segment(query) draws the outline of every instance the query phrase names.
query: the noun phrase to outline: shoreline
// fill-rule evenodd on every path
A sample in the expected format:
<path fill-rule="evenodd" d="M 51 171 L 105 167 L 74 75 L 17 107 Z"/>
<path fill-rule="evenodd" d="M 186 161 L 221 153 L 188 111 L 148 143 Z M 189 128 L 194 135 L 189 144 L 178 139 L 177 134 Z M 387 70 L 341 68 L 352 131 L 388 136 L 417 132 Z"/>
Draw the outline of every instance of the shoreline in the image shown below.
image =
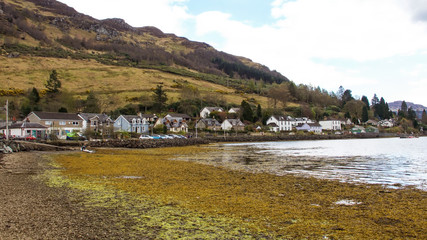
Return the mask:
<path fill-rule="evenodd" d="M 210 172 L 205 177 L 218 177 L 224 174 L 223 180 L 230 179 L 235 186 L 248 187 L 247 183 L 261 181 L 254 189 L 248 188 L 247 209 L 265 208 L 267 212 L 273 211 L 275 202 L 284 208 L 293 204 L 298 207 L 287 210 L 290 219 L 301 219 L 293 221 L 284 219 L 283 227 L 287 229 L 289 236 L 296 238 L 305 238 L 301 233 L 314 228 L 322 234 L 326 232 L 328 236 L 334 237 L 365 236 L 343 221 L 352 221 L 352 216 L 362 217 L 363 221 L 371 221 L 381 229 L 373 238 L 387 238 L 391 236 L 398 238 L 422 238 L 427 236 L 419 228 L 420 221 L 425 223 L 425 206 L 426 193 L 413 189 L 386 189 L 379 186 L 367 184 L 357 185 L 330 180 L 324 180 L 286 176 L 279 177 L 266 174 L 253 174 L 226 170 L 215 167 L 198 166 L 193 163 L 178 163 L 183 169 L 199 168 Z M 125 214 L 127 209 L 104 207 L 88 207 L 87 200 L 93 192 L 66 187 L 50 187 L 39 177 L 46 171 L 55 171 L 57 167 L 51 166 L 49 158 L 57 154 L 53 152 L 16 153 L 3 156 L 0 167 L 0 189 L 4 194 L 0 198 L 2 204 L 0 208 L 0 239 L 59 239 L 95 239 L 144 238 L 158 238 L 163 230 L 157 227 L 136 230 L 137 223 L 134 218 L 145 214 L 147 205 L 138 212 L 134 212 L 135 216 Z M 193 202 L 179 192 L 171 194 L 166 191 L 157 192 L 173 202 L 165 205 L 149 203 L 150 208 L 162 209 L 166 206 L 172 212 L 175 205 L 188 201 L 193 208 L 198 209 L 201 201 L 207 201 L 210 197 Z M 274 195 L 269 197 L 267 193 L 262 194 L 274 205 L 251 207 L 250 202 L 262 197 L 251 194 L 260 194 L 269 187 Z M 324 229 L 319 225 L 299 226 L 299 221 L 314 221 L 318 218 L 325 218 L 332 222 Z M 167 184 L 159 189 L 166 186 L 171 187 L 168 178 L 172 172 L 155 168 L 163 174 L 155 175 Z M 76 167 L 81 168 L 92 161 L 88 157 L 95 156 L 70 152 L 76 156 L 84 156 L 86 160 L 76 162 Z M 119 197 L 113 198 L 123 203 L 135 202 L 134 197 Z M 328 196 L 336 194 L 336 200 L 343 200 L 341 205 L 329 203 Z M 376 211 L 375 219 L 366 218 L 362 216 L 372 211 Z M 122 179 L 112 178 L 116 181 L 134 182 L 146 179 Z M 165 166 L 176 165 L 178 162 L 167 160 L 162 162 Z M 186 177 L 198 184 L 201 180 L 190 174 Z M 397 216 L 394 212 L 397 208 L 399 213 L 403 211 L 409 216 Z M 156 170 L 146 166 L 148 172 L 142 175 L 148 178 L 151 171 Z M 99 199 L 111 205 L 110 201 L 101 195 Z M 218 191 L 227 195 L 223 188 L 226 185 L 220 185 Z M 201 194 L 205 188 L 201 187 L 194 190 Z M 239 215 L 238 209 L 231 208 L 226 211 L 237 211 L 234 215 Z M 74 165 L 60 167 L 71 170 Z M 299 211 L 307 211 L 307 215 L 300 215 Z M 119 150 L 105 150 L 107 154 Z M 125 171 L 122 175 L 135 176 Z M 163 152 L 178 150 L 166 148 Z M 245 192 L 230 195 L 238 197 Z M 396 236 L 390 235 L 393 228 Z M 265 238 L 276 238 L 267 234 Z M 224 207 L 231 203 L 224 202 Z M 129 193 L 134 190 L 126 188 Z M 68 152 L 57 152 L 62 155 Z M 188 216 L 181 212 L 187 220 Z M 184 187 L 189 182 L 185 180 Z M 260 232 L 266 234 L 266 229 Z M 305 202 L 308 206 L 300 205 Z M 259 209 L 260 213 L 267 214 Z M 312 238 L 320 235 L 311 235 Z M 76 175 L 76 180 L 81 179 Z"/>
<path fill-rule="evenodd" d="M 120 239 L 127 236 L 127 234 L 116 228 L 114 223 L 109 217 L 111 214 L 104 209 L 90 210 L 84 207 L 84 196 L 82 193 L 69 188 L 64 188 L 50 187 L 40 178 L 43 173 L 55 169 L 49 165 L 49 161 L 45 156 L 55 153 L 49 152 L 22 152 L 20 153 L 3 155 L 0 161 L 0 211 L 0 239 Z"/>

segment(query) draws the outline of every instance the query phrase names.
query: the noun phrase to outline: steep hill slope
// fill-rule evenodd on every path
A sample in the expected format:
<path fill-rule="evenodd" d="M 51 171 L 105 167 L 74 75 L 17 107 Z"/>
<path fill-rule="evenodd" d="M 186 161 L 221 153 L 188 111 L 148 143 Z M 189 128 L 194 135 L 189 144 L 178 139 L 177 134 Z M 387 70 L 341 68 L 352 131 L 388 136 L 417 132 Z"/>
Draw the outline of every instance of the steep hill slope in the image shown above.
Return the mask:
<path fill-rule="evenodd" d="M 207 74 L 211 74 L 221 77 L 230 77 L 240 79 L 250 79 L 261 80 L 268 83 L 288 81 L 288 79 L 277 72 L 271 71 L 266 67 L 255 63 L 247 59 L 238 57 L 219 51 L 204 43 L 190 41 L 186 38 L 178 37 L 172 34 L 165 34 L 155 27 L 133 28 L 121 19 L 115 19 L 97 20 L 91 17 L 78 13 L 72 8 L 53 0 L 26 0 L 22 1 L 2 0 L 0 4 L 0 32 L 3 36 L 4 41 L 3 48 L 7 51 L 17 51 L 23 53 L 45 56 L 81 58 L 95 58 L 99 61 L 137 67 L 167 66 L 175 68 L 175 73 L 185 74 L 181 71 L 176 71 L 177 68 L 191 70 Z M 23 44 L 35 48 L 23 48 L 17 44 Z M 56 50 L 48 52 L 45 48 Z"/>

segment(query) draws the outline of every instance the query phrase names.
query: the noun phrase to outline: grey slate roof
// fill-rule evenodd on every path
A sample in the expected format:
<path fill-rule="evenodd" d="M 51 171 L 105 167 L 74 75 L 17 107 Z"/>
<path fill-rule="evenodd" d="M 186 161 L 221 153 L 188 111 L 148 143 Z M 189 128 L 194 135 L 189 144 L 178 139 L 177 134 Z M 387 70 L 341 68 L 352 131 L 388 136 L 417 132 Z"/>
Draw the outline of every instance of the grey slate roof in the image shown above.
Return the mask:
<path fill-rule="evenodd" d="M 99 121 L 104 122 L 108 119 L 109 119 L 109 116 L 105 114 L 88 113 L 79 113 L 80 116 L 86 121 L 87 121 L 92 118 L 97 116 L 99 119 Z"/>
<path fill-rule="evenodd" d="M 32 112 L 34 114 L 39 118 L 42 120 L 72 120 L 81 121 L 82 119 L 75 113 L 69 113 L 51 112 L 41 112 L 36 111 Z"/>
<path fill-rule="evenodd" d="M 9 129 L 25 128 L 30 129 L 36 129 L 43 128 L 45 129 L 48 128 L 38 123 L 22 122 L 20 123 L 14 123 L 9 126 Z M 6 126 L 4 126 L 0 128 L 1 129 L 6 129 Z"/>

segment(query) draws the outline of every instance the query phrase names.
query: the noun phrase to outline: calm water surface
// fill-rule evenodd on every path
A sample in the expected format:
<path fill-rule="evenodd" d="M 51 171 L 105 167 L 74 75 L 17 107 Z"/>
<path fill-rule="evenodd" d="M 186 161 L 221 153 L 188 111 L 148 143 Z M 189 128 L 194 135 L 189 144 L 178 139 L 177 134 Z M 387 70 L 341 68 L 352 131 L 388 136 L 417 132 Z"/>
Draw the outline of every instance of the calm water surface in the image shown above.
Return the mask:
<path fill-rule="evenodd" d="M 427 137 L 408 139 L 393 138 L 309 141 L 266 142 L 258 143 L 218 144 L 207 146 L 218 150 L 205 155 L 186 156 L 184 160 L 196 161 L 229 168 L 254 172 L 269 172 L 277 175 L 294 174 L 330 179 L 336 179 L 344 181 L 383 184 L 391 187 L 408 186 L 413 186 L 427 191 Z"/>

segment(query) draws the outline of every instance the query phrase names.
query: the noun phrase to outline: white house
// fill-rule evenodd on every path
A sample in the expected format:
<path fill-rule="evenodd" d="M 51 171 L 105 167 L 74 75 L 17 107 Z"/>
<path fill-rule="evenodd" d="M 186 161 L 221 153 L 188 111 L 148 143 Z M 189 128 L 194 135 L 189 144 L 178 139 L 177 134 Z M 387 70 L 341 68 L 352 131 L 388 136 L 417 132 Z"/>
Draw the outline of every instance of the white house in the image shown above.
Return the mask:
<path fill-rule="evenodd" d="M 296 129 L 299 131 L 305 131 L 317 133 L 321 133 L 322 131 L 322 126 L 318 123 L 302 123 L 298 125 L 297 124 Z"/>
<path fill-rule="evenodd" d="M 206 118 L 210 116 L 209 115 L 213 112 L 222 112 L 224 111 L 223 108 L 219 107 L 205 107 L 205 109 L 204 107 L 200 113 L 200 117 L 202 118 Z"/>
<path fill-rule="evenodd" d="M 149 123 L 137 115 L 121 115 L 115 120 L 114 125 L 114 130 L 117 131 L 132 132 L 137 133 L 148 134 L 149 132 Z"/>
<path fill-rule="evenodd" d="M 324 121 L 319 121 L 320 126 L 321 124 L 322 130 L 329 130 L 336 131 L 336 130 L 340 131 L 341 129 L 341 121 L 339 120 L 322 120 Z"/>
<path fill-rule="evenodd" d="M 228 113 L 232 114 L 236 114 L 240 112 L 240 108 L 230 108 L 228 112 Z"/>
<path fill-rule="evenodd" d="M 295 127 L 300 124 L 309 123 L 313 123 L 315 122 L 310 119 L 306 117 L 300 117 L 302 118 L 297 118 L 293 119 L 293 122 L 292 123 L 294 127 Z"/>
<path fill-rule="evenodd" d="M 232 130 L 239 131 L 243 131 L 245 126 L 244 122 L 243 124 L 239 119 L 225 119 L 221 125 L 221 128 L 224 130 L 228 131 Z"/>
<path fill-rule="evenodd" d="M 385 127 L 389 128 L 394 126 L 393 122 L 389 120 L 382 120 L 378 122 L 378 126 Z"/>
<path fill-rule="evenodd" d="M 83 119 L 82 126 L 83 131 L 90 129 L 96 132 L 100 132 L 102 134 L 109 134 L 109 129 L 112 125 L 113 127 L 114 122 L 109 116 L 105 114 L 87 113 L 79 113 L 78 116 Z"/>
<path fill-rule="evenodd" d="M 266 124 L 270 127 L 270 131 L 278 132 L 279 131 L 292 131 L 292 128 L 295 124 L 295 120 L 290 117 L 288 115 L 288 117 L 276 115 L 272 116 L 266 121 Z"/>
<path fill-rule="evenodd" d="M 3 135 L 8 135 L 12 138 L 22 138 L 30 136 L 34 137 L 38 139 L 44 139 L 46 136 L 46 131 L 49 128 L 38 123 L 33 123 L 27 122 L 23 121 L 25 122 L 15 123 L 11 124 L 8 128 L 9 133 L 6 133 L 6 126 L 1 127 L 0 130 Z"/>

